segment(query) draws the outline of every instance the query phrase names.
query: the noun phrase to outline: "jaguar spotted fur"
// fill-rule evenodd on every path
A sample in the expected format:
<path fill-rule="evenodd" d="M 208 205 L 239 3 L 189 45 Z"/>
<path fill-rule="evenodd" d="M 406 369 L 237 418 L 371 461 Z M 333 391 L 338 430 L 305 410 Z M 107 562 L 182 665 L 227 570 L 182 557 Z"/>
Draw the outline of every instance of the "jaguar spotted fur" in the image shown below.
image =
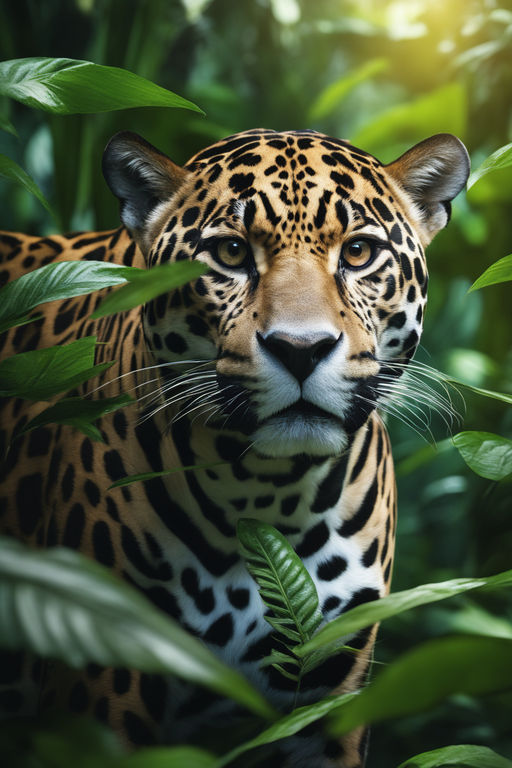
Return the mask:
<path fill-rule="evenodd" d="M 101 299 L 97 294 L 42 306 L 42 319 L 1 336 L 4 355 L 97 335 L 97 362 L 116 360 L 101 381 L 88 382 L 79 392 L 99 397 L 129 390 L 139 395 L 140 409 L 126 408 L 100 420 L 104 443 L 96 443 L 70 427 L 48 425 L 13 442 L 8 457 L 1 499 L 3 531 L 38 547 L 63 545 L 77 549 L 116 571 L 251 680 L 283 711 L 291 706 L 293 684 L 272 667 L 259 665 L 275 644 L 257 590 L 240 557 L 234 529 L 240 516 L 266 520 L 284 533 L 306 565 L 317 587 L 325 621 L 388 592 L 392 568 L 396 514 L 393 462 L 387 432 L 377 409 L 413 355 L 420 336 L 428 283 L 424 248 L 449 219 L 450 201 L 465 185 L 470 163 L 461 141 L 444 133 L 423 141 L 388 166 L 345 142 L 311 131 L 251 130 L 217 142 L 180 167 L 135 134 L 118 133 L 104 151 L 104 174 L 121 203 L 122 227 L 114 231 L 39 238 L 6 232 L 0 238 L 3 282 L 42 265 L 63 260 L 93 259 L 149 268 L 168 261 L 198 259 L 211 270 L 192 283 L 136 309 L 94 321 L 89 316 Z M 82 674 L 9 653 L 1 666 L 2 700 L 12 714 L 59 706 L 103 719 L 134 745 L 184 742 L 216 724 L 236 723 L 239 714 L 230 703 L 179 682 L 120 669 L 102 669 L 91 664 Z M 290 739 L 265 765 L 361 768 L 365 761 L 365 732 L 361 729 L 334 743 L 317 732 Z M 331 691 L 352 691 L 365 681 L 376 627 L 349 639 L 357 654 L 340 654 L 304 677 L 300 704 Z M 215 468 L 172 475 L 108 491 L 109 484 L 126 474 L 223 461 Z M 36 414 L 44 406 L 19 400 L 3 402 L 2 425 L 5 442 L 19 423 Z"/>

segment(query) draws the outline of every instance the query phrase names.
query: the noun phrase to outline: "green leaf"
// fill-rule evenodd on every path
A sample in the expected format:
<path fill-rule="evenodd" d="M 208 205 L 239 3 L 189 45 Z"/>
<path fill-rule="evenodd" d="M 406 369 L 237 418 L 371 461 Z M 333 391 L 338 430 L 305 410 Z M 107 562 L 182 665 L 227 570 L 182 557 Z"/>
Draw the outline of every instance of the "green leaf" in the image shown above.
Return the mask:
<path fill-rule="evenodd" d="M 359 605 L 325 625 L 311 640 L 301 647 L 296 649 L 297 656 L 304 655 L 331 643 L 346 635 L 351 634 L 373 624 L 419 606 L 436 602 L 473 590 L 483 588 L 496 589 L 512 586 L 512 569 L 490 577 L 480 578 L 464 578 L 429 584 L 424 584 L 411 589 L 394 593 L 380 599 Z"/>
<path fill-rule="evenodd" d="M 272 526 L 255 519 L 241 518 L 237 526 L 237 534 L 242 546 L 242 552 L 249 571 L 260 587 L 260 594 L 264 602 L 274 610 L 280 608 L 285 619 L 284 625 L 297 634 L 300 642 L 305 642 L 315 632 L 322 620 L 316 588 L 312 579 L 304 565 L 284 536 Z M 281 625 L 272 617 L 265 617 L 276 630 L 281 632 Z"/>
<path fill-rule="evenodd" d="M 68 391 L 87 380 L 98 375 L 111 366 L 113 362 L 93 365 L 96 336 L 89 336 L 77 340 L 67 345 L 50 347 L 17 354 L 0 362 L 0 397 L 19 397 L 34 401 L 50 399 L 57 394 Z"/>
<path fill-rule="evenodd" d="M 270 608 L 272 613 L 264 617 L 280 638 L 284 648 L 289 651 L 288 663 L 298 667 L 298 673 L 286 669 L 271 658 L 270 662 L 283 676 L 297 681 L 297 696 L 300 686 L 300 680 L 305 668 L 305 661 L 294 656 L 296 650 L 313 635 L 322 620 L 316 588 L 313 581 L 306 568 L 285 537 L 271 525 L 254 519 L 241 518 L 237 526 L 237 533 L 248 570 L 258 585 L 262 600 Z"/>
<path fill-rule="evenodd" d="M 378 155 L 383 162 L 389 162 L 395 159 L 397 152 L 402 152 L 413 142 L 422 140 L 426 136 L 441 132 L 448 132 L 464 136 L 466 125 L 467 99 L 464 87 L 459 83 L 451 83 L 414 100 L 394 106 L 377 116 L 351 137 L 352 143 Z"/>
<path fill-rule="evenodd" d="M 91 661 L 106 666 L 124 666 L 147 672 L 174 674 L 184 679 L 210 688 L 241 703 L 260 715 L 273 717 L 273 711 L 261 695 L 239 674 L 218 660 L 201 641 L 185 632 L 178 624 L 154 608 L 139 592 L 120 580 L 108 569 L 71 550 L 59 548 L 42 551 L 32 550 L 18 542 L 7 538 L 0 538 L 0 645 L 13 649 L 26 649 L 44 657 L 57 658 L 74 667 L 82 667 Z"/>
<path fill-rule="evenodd" d="M 125 282 L 133 272 L 140 272 L 135 268 L 95 261 L 65 261 L 47 265 L 20 276 L 0 289 L 0 333 L 11 327 L 30 321 L 26 314 L 42 303 L 70 298 L 88 293 Z"/>
<path fill-rule="evenodd" d="M 461 386 L 479 395 L 512 404 L 512 395 L 510 394 L 498 392 L 477 387 L 466 382 L 446 374 L 429 366 L 429 373 L 440 381 L 452 386 L 456 389 Z"/>
<path fill-rule="evenodd" d="M 227 462 L 215 462 L 202 464 L 193 466 L 177 467 L 160 471 L 136 474 L 124 477 L 114 482 L 109 488 L 123 487 L 135 482 L 141 482 L 164 476 L 171 475 L 181 472 L 204 470 L 223 465 L 227 465 Z"/>
<path fill-rule="evenodd" d="M 227 765 L 240 755 L 250 750 L 294 735 L 312 723 L 321 719 L 334 710 L 347 705 L 358 693 L 351 692 L 326 698 L 312 704 L 296 708 L 289 714 L 276 721 L 257 736 L 232 750 L 229 754 L 220 759 L 214 768 L 222 768 Z"/>
<path fill-rule="evenodd" d="M 334 111 L 353 88 L 383 71 L 388 68 L 389 64 L 388 59 L 376 58 L 368 61 L 348 74 L 335 81 L 322 90 L 311 107 L 309 117 L 314 121 L 323 119 Z"/>
<path fill-rule="evenodd" d="M 464 768 L 512 768 L 512 762 L 487 747 L 471 745 L 454 745 L 419 754 L 400 764 L 399 768 L 441 768 L 452 765 Z"/>
<path fill-rule="evenodd" d="M 13 181 L 22 186 L 35 196 L 55 219 L 55 215 L 50 205 L 36 183 L 17 163 L 7 156 L 0 154 L 0 175 Z"/>
<path fill-rule="evenodd" d="M 503 437 L 492 433 L 476 431 L 463 431 L 453 437 L 453 442 L 467 465 L 477 474 L 485 478 L 497 481 L 501 480 L 512 473 L 512 440 Z"/>
<path fill-rule="evenodd" d="M 462 386 L 476 394 L 498 400 L 512 405 L 512 394 L 503 393 L 476 387 L 457 379 L 445 376 L 444 381 L 449 384 L 457 386 Z"/>
<path fill-rule="evenodd" d="M 512 143 L 511 143 L 501 147 L 484 160 L 484 161 L 470 176 L 467 183 L 468 190 L 476 184 L 479 179 L 492 172 L 512 166 Z"/>
<path fill-rule="evenodd" d="M 512 280 L 512 253 L 500 259 L 485 270 L 483 274 L 473 283 L 468 292 L 474 291 L 483 287 L 500 283 Z"/>
<path fill-rule="evenodd" d="M 162 294 L 172 290 L 197 278 L 209 270 L 208 266 L 202 262 L 194 261 L 181 261 L 173 263 L 169 263 L 146 270 L 139 270 L 130 274 L 129 283 L 107 296 L 91 316 L 94 319 L 118 312 L 128 310 L 145 303 Z"/>
<path fill-rule="evenodd" d="M 184 108 L 203 113 L 197 106 L 176 94 L 124 69 L 99 65 L 87 61 L 59 58 L 34 57 L 9 60 L 0 63 L 0 94 L 10 97 L 26 105 L 57 114 L 69 114 L 106 112 L 133 107 L 151 106 Z"/>
<path fill-rule="evenodd" d="M 95 440 L 103 441 L 102 435 L 92 423 L 102 416 L 115 411 L 136 401 L 126 394 L 115 397 L 96 400 L 89 400 L 77 397 L 62 399 L 45 410 L 14 433 L 13 439 L 38 427 L 53 423 L 69 425 L 77 428 Z"/>
<path fill-rule="evenodd" d="M 480 695 L 504 691 L 512 687 L 512 640 L 484 637 L 470 636 L 437 639 L 419 646 L 384 669 L 372 683 L 344 707 L 331 715 L 329 730 L 335 735 L 346 733 L 363 724 L 367 725 L 391 718 L 411 715 L 433 707 L 451 695 L 458 694 Z"/>

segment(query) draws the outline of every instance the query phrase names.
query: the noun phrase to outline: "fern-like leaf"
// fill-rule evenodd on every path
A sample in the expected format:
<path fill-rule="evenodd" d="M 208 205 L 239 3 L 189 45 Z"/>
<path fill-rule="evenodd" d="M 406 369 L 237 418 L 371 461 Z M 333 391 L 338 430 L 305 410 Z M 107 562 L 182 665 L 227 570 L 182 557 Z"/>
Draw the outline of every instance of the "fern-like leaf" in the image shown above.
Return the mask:
<path fill-rule="evenodd" d="M 261 598 L 269 610 L 265 615 L 266 620 L 274 630 L 280 642 L 285 650 L 279 651 L 274 650 L 265 662 L 272 665 L 287 678 L 297 681 L 298 688 L 307 663 L 307 658 L 297 658 L 294 650 L 307 642 L 317 630 L 322 620 L 316 588 L 312 579 L 306 568 L 287 540 L 278 530 L 266 523 L 253 519 L 244 518 L 239 521 L 237 531 L 242 553 L 245 559 L 248 570 L 258 585 Z M 293 672 L 293 667 L 297 668 L 297 673 Z"/>

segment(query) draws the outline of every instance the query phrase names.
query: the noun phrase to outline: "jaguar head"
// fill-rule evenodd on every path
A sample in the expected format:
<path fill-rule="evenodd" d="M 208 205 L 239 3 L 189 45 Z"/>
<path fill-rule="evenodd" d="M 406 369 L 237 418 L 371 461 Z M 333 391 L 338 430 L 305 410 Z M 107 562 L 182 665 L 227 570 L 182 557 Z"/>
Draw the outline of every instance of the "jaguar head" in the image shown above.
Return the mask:
<path fill-rule="evenodd" d="M 144 308 L 145 339 L 164 374 L 162 391 L 172 411 L 200 415 L 213 426 L 244 433 L 261 455 L 280 457 L 301 454 L 328 456 L 341 454 L 383 396 L 382 381 L 398 377 L 414 353 L 420 337 L 427 285 L 424 248 L 449 219 L 450 202 L 464 186 L 469 172 L 468 154 L 460 141 L 449 133 L 425 139 L 388 166 L 348 143 L 312 131 L 280 132 L 259 129 L 232 136 L 197 154 L 181 168 L 134 133 L 116 134 L 105 150 L 103 166 L 108 185 L 121 201 L 121 218 L 143 252 L 149 267 L 171 261 L 198 260 L 208 265 L 209 271 L 195 282 L 151 302 Z"/>

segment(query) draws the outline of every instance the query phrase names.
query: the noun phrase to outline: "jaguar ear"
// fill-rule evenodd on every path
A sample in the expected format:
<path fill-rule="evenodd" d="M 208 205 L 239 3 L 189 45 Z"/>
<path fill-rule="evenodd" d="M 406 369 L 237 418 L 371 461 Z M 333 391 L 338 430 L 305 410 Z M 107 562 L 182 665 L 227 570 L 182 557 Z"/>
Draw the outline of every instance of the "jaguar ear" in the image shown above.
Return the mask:
<path fill-rule="evenodd" d="M 436 233 L 448 223 L 451 210 L 450 202 L 465 186 L 470 170 L 470 162 L 466 148 L 460 140 L 451 134 L 437 134 L 416 145 L 392 163 L 385 166 L 387 171 L 407 194 L 415 205 L 423 231 L 425 245 L 429 243 Z"/>
<path fill-rule="evenodd" d="M 102 164 L 103 173 L 110 190 L 119 198 L 121 205 L 121 220 L 140 244 L 147 239 L 147 228 L 151 215 L 159 204 L 171 198 L 178 190 L 189 173 L 175 164 L 166 156 L 137 134 L 126 131 L 116 134 L 109 142 L 104 150 Z"/>

